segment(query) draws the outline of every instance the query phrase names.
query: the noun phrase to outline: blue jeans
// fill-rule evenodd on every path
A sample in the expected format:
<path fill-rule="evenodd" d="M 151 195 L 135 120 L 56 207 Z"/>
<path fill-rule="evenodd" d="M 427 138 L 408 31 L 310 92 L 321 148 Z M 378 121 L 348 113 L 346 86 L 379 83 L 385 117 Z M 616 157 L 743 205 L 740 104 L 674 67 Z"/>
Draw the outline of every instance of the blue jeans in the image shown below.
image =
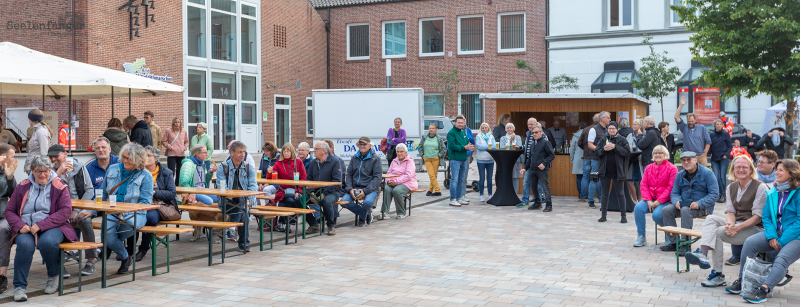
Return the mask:
<path fill-rule="evenodd" d="M 354 200 L 349 193 L 342 197 L 341 201 L 346 201 L 349 203 L 341 206 L 348 209 L 359 217 L 360 221 L 367 219 L 367 216 L 370 212 L 373 204 L 378 195 L 377 191 L 367 194 L 361 205 L 356 204 Z M 451 179 L 451 182 L 458 181 Z M 452 183 L 451 185 L 451 192 L 452 190 Z"/>
<path fill-rule="evenodd" d="M 468 164 L 468 160 L 450 160 L 450 169 L 451 173 L 450 188 L 450 201 L 459 199 L 463 196 L 462 191 L 464 188 L 464 176 L 466 173 Z"/>
<path fill-rule="evenodd" d="M 158 226 L 158 222 L 160 221 L 160 215 L 157 209 L 155 209 L 146 211 L 146 221 L 145 226 Z M 150 243 L 152 234 L 148 233 L 144 233 L 140 236 L 142 237 L 142 241 L 139 247 L 139 251 L 148 251 L 150 248 Z M 129 253 L 133 252 L 133 247 L 135 243 L 132 236 L 128 241 L 128 249 Z"/>
<path fill-rule="evenodd" d="M 196 198 L 196 201 L 200 202 L 208 206 L 213 205 L 213 203 L 218 202 L 219 198 L 215 195 L 211 195 L 195 194 Z"/>
<path fill-rule="evenodd" d="M 14 259 L 14 271 L 13 286 L 26 289 L 28 284 L 27 279 L 29 273 L 33 255 L 36 249 L 35 241 L 33 235 L 29 233 L 19 233 L 15 239 L 17 245 L 16 252 Z M 41 233 L 38 239 L 38 247 L 41 255 L 45 263 L 48 277 L 54 277 L 59 275 L 59 256 L 60 250 L 58 246 L 64 239 L 64 234 L 57 228 L 53 228 Z"/>
<path fill-rule="evenodd" d="M 319 217 L 320 208 L 318 204 L 314 204 L 308 203 L 307 206 L 308 209 L 314 209 L 316 213 L 306 214 L 306 222 L 311 226 L 315 226 L 318 224 L 317 220 Z M 276 205 L 280 207 L 284 207 L 301 208 L 302 206 L 299 197 L 287 197 L 285 196 L 283 200 Z M 281 223 L 286 223 L 282 221 L 286 218 L 281 219 Z"/>
<path fill-rule="evenodd" d="M 230 222 L 236 222 L 243 223 L 243 225 L 237 227 L 237 231 L 239 235 L 239 237 L 237 241 L 239 246 L 245 245 L 249 246 L 250 243 L 249 238 L 249 233 L 246 222 L 249 218 L 249 211 L 243 203 L 239 205 L 245 207 L 245 209 L 240 208 L 231 203 L 231 199 L 227 199 L 227 214 L 230 219 Z M 218 206 L 219 210 L 223 210 L 221 201 L 220 203 L 219 201 Z M 245 199 L 242 201 L 247 202 L 247 200 Z"/>
<path fill-rule="evenodd" d="M 594 202 L 596 192 L 597 188 L 597 183 L 591 181 L 590 176 L 591 172 L 596 172 L 599 164 L 598 160 L 583 159 L 583 171 L 582 186 L 582 190 L 588 192 L 586 199 L 590 202 Z"/>
<path fill-rule="evenodd" d="M 645 215 L 648 213 L 652 213 L 652 219 L 657 225 L 662 226 L 665 224 L 663 222 L 662 211 L 664 207 L 672 205 L 669 203 L 662 204 L 658 206 L 651 212 L 646 201 L 641 201 L 637 203 L 634 209 L 634 216 L 638 235 L 645 235 L 646 228 L 646 222 Z"/>
<path fill-rule="evenodd" d="M 527 170 L 524 175 L 523 182 L 523 192 L 522 201 L 524 205 L 530 202 L 530 195 L 532 190 L 531 183 L 531 177 L 535 173 L 531 170 Z M 541 200 L 543 192 L 541 184 L 538 184 L 535 190 L 535 193 L 539 193 L 533 198 L 536 200 Z"/>
<path fill-rule="evenodd" d="M 727 179 L 728 167 L 731 159 L 724 159 L 719 161 L 711 161 L 713 172 L 718 184 L 719 190 L 719 195 L 725 195 L 725 189 L 727 185 Z"/>
<path fill-rule="evenodd" d="M 581 174 L 576 174 L 576 185 L 579 196 L 579 199 L 583 200 L 587 198 L 589 197 L 585 194 L 589 194 L 587 192 L 582 189 L 582 181 L 583 175 Z"/>
<path fill-rule="evenodd" d="M 122 224 L 118 223 L 117 217 L 113 215 L 108 215 L 108 223 L 107 238 L 106 242 L 108 250 L 114 251 L 120 258 L 125 259 L 130 255 L 125 247 L 124 241 L 134 234 L 130 225 Z M 124 221 L 131 224 L 134 222 L 132 217 Z M 140 217 L 137 216 L 137 223 L 140 223 Z"/>
<path fill-rule="evenodd" d="M 479 161 L 477 164 L 479 172 L 479 191 L 481 196 L 483 196 L 484 186 L 484 181 L 486 184 L 488 195 L 492 195 L 492 181 L 491 177 L 493 173 L 494 162 L 483 163 Z"/>

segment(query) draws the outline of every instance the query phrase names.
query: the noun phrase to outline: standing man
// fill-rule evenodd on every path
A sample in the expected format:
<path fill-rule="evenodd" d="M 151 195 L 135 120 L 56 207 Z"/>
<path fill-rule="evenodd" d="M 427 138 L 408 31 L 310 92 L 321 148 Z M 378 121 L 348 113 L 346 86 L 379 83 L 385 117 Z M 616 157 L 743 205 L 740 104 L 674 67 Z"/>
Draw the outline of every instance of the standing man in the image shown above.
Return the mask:
<path fill-rule="evenodd" d="M 498 141 L 506 134 L 505 131 L 505 127 L 507 123 L 508 123 L 510 119 L 510 115 L 508 114 L 502 114 L 498 119 L 498 125 L 494 128 L 492 133 L 496 141 Z"/>
<path fill-rule="evenodd" d="M 547 122 L 543 121 L 538 122 L 538 123 L 546 140 L 548 140 L 553 148 L 556 148 L 556 141 L 553 135 L 550 130 L 546 129 L 546 123 Z"/>
<path fill-rule="evenodd" d="M 584 151 L 584 178 L 591 176 L 591 173 L 596 173 L 599 165 L 599 155 L 596 151 L 597 146 L 595 145 L 596 141 L 598 143 L 604 139 L 606 134 L 606 128 L 611 121 L 610 117 L 610 113 L 606 111 L 598 112 L 598 123 L 589 128 L 586 134 L 586 140 L 582 143 L 585 144 Z M 589 201 L 589 208 L 595 208 L 594 200 L 594 196 L 597 190 L 597 183 L 590 179 L 590 184 L 588 185 Z M 587 150 L 590 167 L 588 173 L 586 166 Z M 598 197 L 602 199 L 602 194 Z M 581 145 L 579 141 L 579 146 Z"/>
<path fill-rule="evenodd" d="M 691 151 L 695 153 L 696 159 L 700 164 L 702 166 L 707 167 L 708 165 L 707 155 L 711 145 L 711 139 L 709 134 L 703 124 L 697 124 L 696 119 L 696 115 L 693 113 L 687 113 L 685 122 L 679 117 L 682 109 L 687 103 L 686 97 L 681 97 L 680 107 L 676 111 L 674 118 L 677 124 L 677 129 L 683 133 L 683 152 Z"/>
<path fill-rule="evenodd" d="M 314 154 L 316 159 L 311 161 L 307 173 L 307 180 L 314 181 L 318 181 L 337 182 L 341 181 L 342 171 L 338 159 L 334 156 L 330 150 L 330 146 L 324 141 L 318 141 L 314 147 Z M 315 199 L 311 197 L 310 201 L 313 205 L 319 203 L 322 213 L 325 217 L 325 221 L 328 227 L 328 235 L 335 235 L 335 210 L 332 205 L 336 201 L 345 194 L 340 186 L 330 186 L 325 188 L 311 189 L 308 192 L 315 192 L 321 189 L 321 201 L 319 202 Z M 320 230 L 311 226 L 307 231 L 312 234 Z"/>
<path fill-rule="evenodd" d="M 643 168 L 652 163 L 653 163 L 652 152 L 655 147 L 661 143 L 659 143 L 661 133 L 655 125 L 655 118 L 651 116 L 646 116 L 643 121 L 643 127 L 645 132 L 636 137 L 637 146 L 641 151 L 641 163 Z"/>
<path fill-rule="evenodd" d="M 144 147 L 149 146 L 153 146 L 153 140 L 151 132 L 146 122 L 142 120 L 138 120 L 134 115 L 128 115 L 123 121 L 123 125 L 126 131 L 129 131 L 130 142 L 136 143 Z"/>
<path fill-rule="evenodd" d="M 555 148 L 559 148 L 563 147 L 566 141 L 566 130 L 561 128 L 560 127 L 560 122 L 559 120 L 555 120 L 553 124 L 553 127 L 549 128 L 548 130 L 553 137 L 553 139 L 555 142 Z"/>
<path fill-rule="evenodd" d="M 216 172 L 217 184 L 219 186 L 225 185 L 228 190 L 237 190 L 258 191 L 258 185 L 256 181 L 256 172 L 254 166 L 245 161 L 246 149 L 246 145 L 239 141 L 233 141 L 229 147 L 230 157 L 223 162 Z M 255 196 L 250 196 L 246 198 L 235 198 L 227 200 L 233 204 L 227 208 L 227 214 L 231 222 L 240 222 L 244 225 L 238 227 L 238 248 L 240 252 L 249 252 L 249 233 L 246 222 L 249 218 L 249 207 L 247 203 L 252 204 L 257 204 Z M 222 202 L 218 202 L 219 209 L 222 210 Z"/>
<path fill-rule="evenodd" d="M 729 136 L 732 137 L 732 132 L 734 127 L 734 123 L 732 119 L 726 116 L 726 113 L 721 111 L 720 113 L 719 111 L 719 119 L 722 121 L 723 125 L 723 130 L 724 130 L 729 133 Z"/>
<path fill-rule="evenodd" d="M 582 169 L 583 173 L 582 176 L 581 189 L 583 194 L 589 196 L 585 199 L 589 201 L 589 208 L 595 208 L 594 202 L 595 192 L 589 193 L 591 186 L 591 191 L 596 191 L 597 182 L 592 181 L 590 177 L 591 169 L 591 154 L 588 150 L 587 142 L 589 130 L 593 129 L 593 127 L 599 123 L 599 112 L 593 115 L 593 123 L 585 128 L 584 128 L 578 141 L 577 146 L 582 149 L 583 153 L 582 160 Z M 598 164 L 599 166 L 599 159 Z"/>
<path fill-rule="evenodd" d="M 96 158 L 88 163 L 85 167 L 87 170 L 94 189 L 101 189 L 108 167 L 120 162 L 118 157 L 110 153 L 111 152 L 110 141 L 104 137 L 96 138 L 92 144 L 92 145 Z"/>
<path fill-rule="evenodd" d="M 365 136 L 360 138 L 357 144 L 360 151 L 350 159 L 350 163 L 347 169 L 347 175 L 345 192 L 348 193 L 340 200 L 349 202 L 342 206 L 357 215 L 359 219 L 358 226 L 363 227 L 372 222 L 372 206 L 378 195 L 382 181 L 382 168 L 381 161 L 376 155 L 372 144 L 369 138 Z M 361 200 L 363 204 L 359 205 L 354 201 Z"/>
<path fill-rule="evenodd" d="M 468 169 L 469 157 L 467 152 L 475 150 L 475 146 L 471 144 L 465 131 L 466 125 L 466 121 L 464 115 L 457 115 L 454 127 L 447 133 L 448 149 L 448 153 L 450 161 L 451 176 L 450 197 L 450 205 L 457 207 L 470 204 L 467 200 L 463 199 L 462 193 L 465 175 Z"/>
<path fill-rule="evenodd" d="M 520 173 L 526 175 L 525 178 L 530 178 L 531 186 L 537 186 L 541 185 L 546 206 L 543 212 L 552 212 L 552 206 L 551 195 L 548 181 L 549 169 L 555 156 L 550 142 L 542 138 L 542 128 L 535 125 L 531 131 L 533 141 L 530 142 L 530 146 L 526 146 L 525 161 Z M 533 210 L 541 208 L 541 200 L 538 192 L 534 199 L 534 205 L 529 207 L 528 210 Z M 524 189 L 524 194 L 529 193 L 529 189 Z M 523 195 L 524 200 L 527 201 L 529 198 Z M 529 182 L 529 180 L 524 181 Z"/>
<path fill-rule="evenodd" d="M 58 144 L 64 147 L 71 147 L 72 150 L 76 150 L 75 141 L 76 143 L 75 134 L 75 129 L 70 129 L 69 124 L 70 124 L 68 120 L 64 120 L 61 127 L 59 129 Z"/>
<path fill-rule="evenodd" d="M 154 145 L 160 152 L 164 152 L 163 149 L 162 140 L 163 136 L 162 131 L 160 127 L 154 123 L 154 113 L 148 110 L 144 112 L 144 120 L 147 124 L 150 130 L 152 139 Z"/>

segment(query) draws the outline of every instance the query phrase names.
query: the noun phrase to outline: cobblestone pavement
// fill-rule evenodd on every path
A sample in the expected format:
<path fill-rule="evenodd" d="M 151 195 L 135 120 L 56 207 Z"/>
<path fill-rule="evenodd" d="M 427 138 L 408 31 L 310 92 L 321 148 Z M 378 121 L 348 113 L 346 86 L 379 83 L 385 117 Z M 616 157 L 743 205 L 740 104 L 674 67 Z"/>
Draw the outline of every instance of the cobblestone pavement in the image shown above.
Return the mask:
<path fill-rule="evenodd" d="M 446 199 L 413 209 L 411 218 L 380 221 L 363 228 L 353 227 L 351 222 L 340 221 L 337 236 L 312 238 L 287 246 L 277 241 L 274 250 L 261 252 L 256 249 L 244 256 L 226 258 L 225 263 L 209 267 L 205 257 L 206 242 L 189 242 L 184 238 L 172 243 L 172 261 L 199 256 L 196 260 L 173 263 L 169 274 L 152 277 L 147 270 L 137 275 L 137 281 L 100 290 L 98 282 L 90 283 L 80 294 L 58 295 L 32 295 L 26 306 L 85 306 L 102 305 L 125 306 L 151 305 L 172 306 L 236 306 L 259 305 L 282 306 L 509 306 L 689 306 L 746 305 L 740 296 L 726 294 L 723 288 L 703 288 L 700 284 L 709 273 L 693 266 L 691 272 L 677 274 L 674 254 L 662 252 L 654 245 L 652 222 L 648 217 L 648 246 L 634 249 L 635 229 L 632 213 L 628 215 L 629 224 L 620 224 L 618 212 L 610 212 L 608 223 L 596 223 L 599 212 L 572 198 L 555 197 L 553 213 L 479 204 L 476 193 L 470 193 L 471 205 L 458 208 L 448 206 Z M 800 292 L 791 284 L 777 290 L 766 306 L 799 306 Z M 41 279 L 44 267 L 35 261 L 30 278 Z M 737 274 L 738 266 L 725 266 L 729 283 Z M 414 196 L 414 204 L 432 201 L 431 197 Z M 127 275 L 109 281 L 114 284 L 130 279 Z M 119 262 L 111 261 L 108 269 L 115 271 Z M 42 288 L 40 280 L 38 285 L 31 284 L 31 291 Z M 800 275 L 796 264 L 789 274 Z M 252 228 L 251 241 L 257 240 L 257 233 Z M 701 220 L 696 220 L 695 229 L 701 229 Z M 717 214 L 723 211 L 721 203 L 717 208 Z M 726 245 L 726 258 L 731 255 Z"/>

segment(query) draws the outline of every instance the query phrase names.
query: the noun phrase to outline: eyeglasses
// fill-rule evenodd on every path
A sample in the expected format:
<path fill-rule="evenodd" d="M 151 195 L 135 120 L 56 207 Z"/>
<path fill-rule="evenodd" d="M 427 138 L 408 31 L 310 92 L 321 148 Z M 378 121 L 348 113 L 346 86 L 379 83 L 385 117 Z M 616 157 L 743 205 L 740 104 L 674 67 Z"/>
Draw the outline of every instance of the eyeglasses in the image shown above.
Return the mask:
<path fill-rule="evenodd" d="M 49 169 L 44 169 L 46 170 L 35 170 L 32 172 L 36 175 L 39 175 L 47 173 L 51 172 L 50 171 Z"/>
<path fill-rule="evenodd" d="M 763 161 L 759 161 L 761 160 L 757 161 L 757 165 L 763 165 L 772 164 L 771 162 Z"/>
<path fill-rule="evenodd" d="M 533 134 L 539 134 L 543 132 L 540 131 L 535 131 L 537 132 L 533 132 Z"/>
<path fill-rule="evenodd" d="M 316 148 L 315 146 L 314 150 L 324 150 L 324 148 Z"/>
<path fill-rule="evenodd" d="M 746 170 L 750 168 L 750 166 L 734 166 L 734 169 L 737 170 Z"/>

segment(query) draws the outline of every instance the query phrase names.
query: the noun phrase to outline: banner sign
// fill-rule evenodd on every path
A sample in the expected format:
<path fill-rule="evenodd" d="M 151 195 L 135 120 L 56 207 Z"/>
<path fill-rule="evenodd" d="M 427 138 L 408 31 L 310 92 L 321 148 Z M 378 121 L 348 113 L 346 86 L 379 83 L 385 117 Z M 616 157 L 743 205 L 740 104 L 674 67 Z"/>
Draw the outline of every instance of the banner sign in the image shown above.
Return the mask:
<path fill-rule="evenodd" d="M 173 82 L 173 77 L 169 77 L 166 75 L 162 76 L 158 76 L 151 74 L 149 68 L 144 68 L 145 62 L 145 58 L 141 58 L 132 63 L 124 63 L 123 66 L 126 73 L 128 73 L 159 81 L 169 82 Z"/>
<path fill-rule="evenodd" d="M 334 145 L 334 153 L 344 160 L 348 160 L 358 153 L 359 149 L 357 143 L 359 139 L 333 139 Z M 417 147 L 419 140 L 412 140 L 408 139 L 405 143 L 408 148 L 408 155 L 416 160 L 420 159 Z M 380 139 L 376 138 L 371 138 L 374 147 L 375 155 L 381 159 L 385 159 L 386 156 L 380 150 Z"/>
<path fill-rule="evenodd" d="M 694 112 L 696 115 L 697 123 L 702 124 L 710 124 L 715 120 L 719 118 L 720 106 L 720 90 L 717 88 L 694 88 Z"/>

